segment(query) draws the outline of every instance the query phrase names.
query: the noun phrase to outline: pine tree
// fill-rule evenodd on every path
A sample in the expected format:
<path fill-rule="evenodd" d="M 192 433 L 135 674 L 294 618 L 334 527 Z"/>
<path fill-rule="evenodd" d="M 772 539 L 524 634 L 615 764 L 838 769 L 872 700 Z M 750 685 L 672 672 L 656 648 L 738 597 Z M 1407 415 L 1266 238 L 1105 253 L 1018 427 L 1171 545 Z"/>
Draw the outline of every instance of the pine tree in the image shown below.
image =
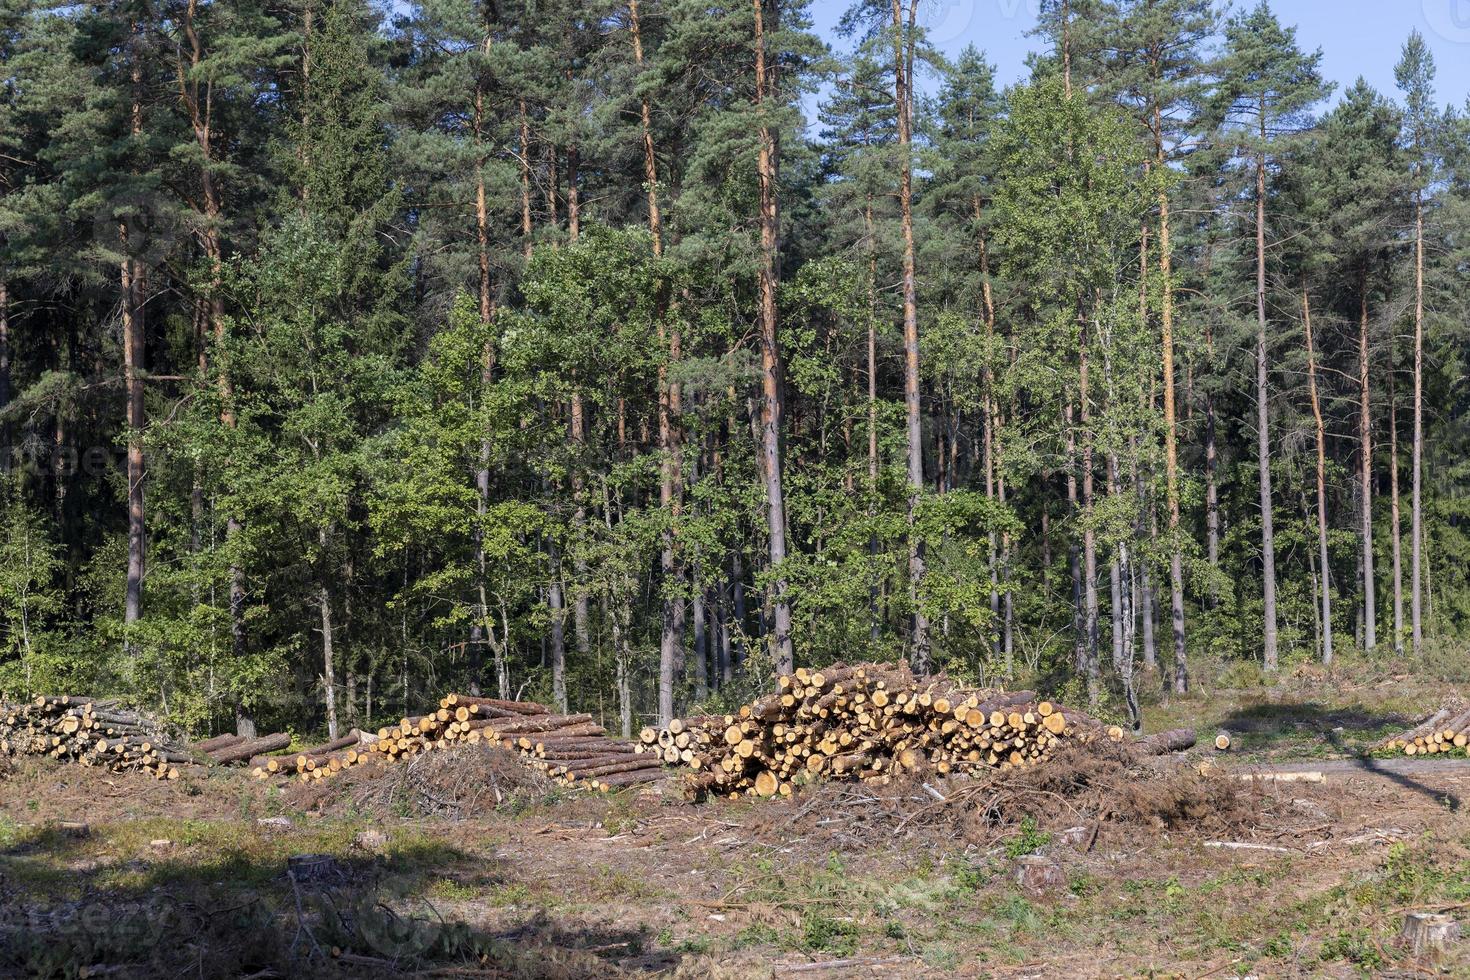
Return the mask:
<path fill-rule="evenodd" d="M 1256 7 L 1229 20 L 1225 30 L 1225 52 L 1219 65 L 1220 79 L 1212 110 L 1243 166 L 1248 166 L 1253 175 L 1257 336 L 1255 362 L 1257 458 L 1260 497 L 1264 607 L 1263 660 L 1267 671 L 1278 666 L 1277 591 L 1271 463 L 1268 376 L 1267 249 L 1268 176 L 1281 140 L 1312 125 L 1309 109 L 1327 95 L 1330 88 L 1320 78 L 1321 51 L 1306 55 L 1296 47 L 1295 29 L 1283 27 L 1264 1 Z"/>
<path fill-rule="evenodd" d="M 1328 246 L 1336 257 L 1341 314 L 1357 324 L 1357 353 L 1360 522 L 1363 578 L 1361 584 L 1365 649 L 1373 650 L 1376 640 L 1376 615 L 1373 534 L 1373 403 L 1371 395 L 1375 343 L 1371 333 L 1374 307 L 1380 283 L 1389 272 L 1388 247 L 1397 215 L 1394 201 L 1396 154 L 1399 120 L 1393 108 L 1361 79 L 1346 92 L 1342 103 L 1323 119 L 1323 151 L 1319 155 L 1319 191 L 1328 202 L 1323 214 L 1331 240 Z M 1395 622 L 1401 625 L 1401 589 L 1395 589 Z M 1395 556 L 1397 552 L 1398 528 L 1391 529 Z M 1390 341 L 1387 370 L 1394 371 Z M 1396 476 L 1394 505 L 1397 509 Z"/>
<path fill-rule="evenodd" d="M 1122 5 L 1109 46 L 1115 53 L 1110 75 L 1122 98 L 1138 115 L 1153 145 L 1153 167 L 1164 170 L 1189 151 L 1199 108 L 1205 96 L 1207 66 L 1200 48 L 1216 29 L 1216 18 L 1209 0 L 1135 0 Z M 1164 413 L 1166 490 L 1168 507 L 1171 633 L 1173 638 L 1174 690 L 1183 694 L 1188 688 L 1184 596 L 1175 358 L 1174 251 L 1171 232 L 1169 191 L 1164 188 L 1158 199 L 1158 257 L 1161 291 L 1159 302 Z"/>
<path fill-rule="evenodd" d="M 1410 605 L 1412 649 L 1416 655 L 1422 652 L 1424 636 L 1424 611 L 1421 568 L 1423 559 L 1424 525 L 1423 515 L 1424 385 L 1425 292 L 1425 219 L 1426 197 L 1436 177 L 1436 146 L 1441 127 L 1434 99 L 1435 62 L 1421 35 L 1415 30 L 1406 42 L 1394 75 L 1406 102 L 1402 143 L 1409 162 L 1414 214 L 1414 302 L 1413 419 L 1411 488 Z"/>

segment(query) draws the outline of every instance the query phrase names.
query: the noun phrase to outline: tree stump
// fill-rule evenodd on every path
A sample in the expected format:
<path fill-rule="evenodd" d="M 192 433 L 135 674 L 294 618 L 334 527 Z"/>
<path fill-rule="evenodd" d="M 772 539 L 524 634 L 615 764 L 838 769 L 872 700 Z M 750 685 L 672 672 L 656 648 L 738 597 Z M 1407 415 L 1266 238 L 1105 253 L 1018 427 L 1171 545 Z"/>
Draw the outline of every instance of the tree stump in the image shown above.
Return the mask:
<path fill-rule="evenodd" d="M 1066 873 L 1055 860 L 1040 855 L 1026 855 L 1016 859 L 1015 879 L 1020 888 L 1029 895 L 1036 897 L 1067 892 L 1070 886 Z"/>
<path fill-rule="evenodd" d="M 330 883 L 345 880 L 345 873 L 334 857 L 327 854 L 299 854 L 288 857 L 288 874 L 297 884 L 316 883 Z"/>
<path fill-rule="evenodd" d="M 1421 912 L 1410 912 L 1405 915 L 1399 938 L 1400 944 L 1416 958 L 1428 958 L 1440 953 L 1449 945 L 1459 940 L 1461 935 L 1460 924 L 1450 915 Z"/>

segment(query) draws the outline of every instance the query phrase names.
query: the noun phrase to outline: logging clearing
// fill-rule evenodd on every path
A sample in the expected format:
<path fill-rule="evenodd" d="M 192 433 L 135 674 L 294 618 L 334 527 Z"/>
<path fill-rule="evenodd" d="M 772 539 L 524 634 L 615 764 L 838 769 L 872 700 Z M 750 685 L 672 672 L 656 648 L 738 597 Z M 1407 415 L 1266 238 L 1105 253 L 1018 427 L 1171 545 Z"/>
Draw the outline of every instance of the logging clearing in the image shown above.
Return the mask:
<path fill-rule="evenodd" d="M 933 975 L 932 949 L 955 950 L 954 968 L 1000 973 L 1022 957 L 1068 976 L 1135 975 L 1159 960 L 1197 976 L 1219 967 L 1218 936 L 1231 936 L 1230 956 L 1263 975 L 1289 975 L 1294 956 L 1329 973 L 1361 947 L 1344 946 L 1344 930 L 1376 939 L 1390 965 L 1420 954 L 1463 966 L 1465 952 L 1452 927 L 1400 940 L 1409 916 L 1433 917 L 1460 900 L 1470 824 L 1446 803 L 1470 791 L 1470 768 L 1442 752 L 1415 759 L 1312 761 L 1315 780 L 1275 771 L 1260 756 L 1262 726 L 1355 725 L 1356 751 L 1384 750 L 1392 732 L 1442 733 L 1463 707 L 1417 690 L 1376 715 L 1257 694 L 1253 709 L 1190 701 L 1173 714 L 1151 713 L 1151 734 L 1141 738 L 1036 690 L 1001 691 L 877 662 L 793 671 L 744 704 L 620 739 L 591 712 L 563 712 L 541 703 L 447 693 L 394 723 L 347 730 L 334 739 L 220 735 L 192 741 L 124 703 L 72 696 L 7 706 L 6 746 L 72 727 L 104 737 L 120 724 L 183 757 L 172 780 L 139 763 L 121 772 L 48 749 L 0 765 L 0 968 L 59 962 L 67 973 L 141 978 L 192 973 L 385 977 L 445 971 L 496 977 L 740 976 L 868 969 L 899 977 Z M 185 942 L 137 943 L 136 907 L 141 897 L 161 908 L 200 909 L 205 926 Z M 1239 741 L 1225 757 L 1180 722 Z M 738 759 L 723 786 L 690 792 L 729 758 Z M 80 921 L 110 924 L 76 940 Z M 997 931 L 1017 948 L 1014 958 L 993 944 Z M 1443 705 L 1420 718 L 1411 704 Z M 829 761 L 861 752 L 861 764 Z"/>
<path fill-rule="evenodd" d="M 1125 743 L 1136 756 L 1181 751 L 1194 746 L 1194 730 L 1181 728 L 1129 741 L 1120 726 L 1104 724 L 1084 712 L 1040 698 L 1033 692 L 971 688 L 942 676 L 917 679 L 906 665 L 864 663 L 782 674 L 776 690 L 726 715 L 675 719 L 662 729 L 644 728 L 636 741 L 614 737 L 590 713 L 560 713 L 536 702 L 450 693 L 435 708 L 370 732 L 356 729 L 327 742 L 287 752 L 293 739 L 285 732 L 256 737 L 222 734 L 192 743 L 169 739 L 158 721 L 85 697 L 42 697 L 0 713 L 0 755 L 40 755 L 122 771 L 134 769 L 167 779 L 179 779 L 180 767 L 248 764 L 254 778 L 318 781 L 358 767 L 399 765 L 426 754 L 479 744 L 503 749 L 560 785 L 602 792 L 651 783 L 676 774 L 688 799 L 790 796 L 803 783 L 832 780 L 888 782 L 896 776 L 967 776 L 1043 764 L 1063 744 Z"/>

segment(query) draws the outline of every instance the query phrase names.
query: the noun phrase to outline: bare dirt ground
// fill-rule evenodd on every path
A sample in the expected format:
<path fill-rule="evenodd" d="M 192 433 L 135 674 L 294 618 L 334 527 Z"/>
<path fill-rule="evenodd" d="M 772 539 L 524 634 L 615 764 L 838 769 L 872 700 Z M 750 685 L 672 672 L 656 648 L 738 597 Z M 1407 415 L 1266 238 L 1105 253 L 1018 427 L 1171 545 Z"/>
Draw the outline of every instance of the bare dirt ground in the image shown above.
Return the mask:
<path fill-rule="evenodd" d="M 1412 960 L 1394 941 L 1405 911 L 1423 909 L 1463 916 L 1470 905 L 1470 771 L 1461 759 L 1416 766 L 1360 759 L 1324 763 L 1300 752 L 1250 752 L 1204 777 L 1195 771 L 1202 754 L 1150 769 L 1072 759 L 1041 777 L 900 787 L 814 786 L 779 802 L 687 804 L 672 790 L 589 796 L 549 786 L 512 768 L 456 779 L 452 768 L 376 776 L 363 771 L 305 787 L 266 786 L 232 770 L 191 775 L 172 783 L 33 762 L 0 770 L 0 975 L 145 977 L 432 976 L 481 977 L 1021 977 L 1470 975 L 1470 939 L 1434 963 Z M 1325 781 L 1242 781 L 1235 772 L 1261 765 L 1323 772 Z M 300 854 L 329 855 L 292 881 L 286 861 Z M 1275 696 L 1281 718 L 1308 718 L 1319 739 L 1332 731 Z M 59 820 L 86 821 L 85 836 L 66 831 Z"/>

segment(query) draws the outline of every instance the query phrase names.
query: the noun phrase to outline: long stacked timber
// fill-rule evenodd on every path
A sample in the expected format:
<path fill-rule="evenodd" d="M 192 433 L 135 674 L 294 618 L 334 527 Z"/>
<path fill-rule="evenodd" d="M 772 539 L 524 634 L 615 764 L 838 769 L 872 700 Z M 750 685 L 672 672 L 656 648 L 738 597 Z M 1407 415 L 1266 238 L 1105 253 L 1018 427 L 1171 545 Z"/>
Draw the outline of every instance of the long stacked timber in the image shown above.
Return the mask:
<path fill-rule="evenodd" d="M 605 729 L 588 714 L 560 714 L 541 704 L 451 693 L 442 698 L 437 708 L 421 715 L 404 717 L 395 725 L 379 728 L 375 734 L 357 734 L 292 755 L 268 756 L 252 760 L 256 777 L 289 776 L 305 781 L 327 778 L 350 767 L 372 762 L 405 762 L 427 752 L 440 751 L 456 745 L 491 744 L 516 752 L 524 764 L 543 771 L 560 783 L 602 791 L 659 779 L 663 774 L 660 760 L 638 754 L 630 741 L 607 737 Z"/>
<path fill-rule="evenodd" d="M 898 773 L 929 770 L 943 774 L 1030 766 L 1045 760 L 1063 742 L 1125 741 L 1123 731 L 1075 710 L 1038 698 L 1034 693 L 967 688 L 943 677 L 916 679 L 904 665 L 855 664 L 814 671 L 802 669 L 778 679 L 778 690 L 729 714 L 676 720 L 664 729 L 644 728 L 638 750 L 671 765 L 686 765 L 685 790 L 690 798 L 790 795 L 798 783 L 813 779 L 872 780 L 886 782 Z M 1135 744 L 1138 754 L 1173 751 L 1193 744 L 1194 732 L 1180 729 Z"/>
<path fill-rule="evenodd" d="M 252 773 L 256 778 L 267 779 L 276 776 L 295 776 L 304 782 L 327 777 L 352 766 L 367 763 L 372 759 L 368 746 L 375 738 L 354 728 L 344 736 L 326 743 L 295 752 L 276 755 L 263 755 L 253 751 L 257 746 L 244 747 L 243 743 L 232 750 L 234 756 L 248 751 Z M 284 744 L 268 746 L 267 750 L 287 747 L 288 741 Z"/>
<path fill-rule="evenodd" d="M 117 702 L 77 696 L 39 697 L 25 704 L 0 706 L 0 755 L 44 756 L 81 765 L 102 767 L 114 772 L 142 771 L 161 779 L 178 779 L 180 765 L 200 761 L 199 757 L 167 739 L 161 725 L 144 715 L 126 709 Z"/>
<path fill-rule="evenodd" d="M 1392 750 L 1400 750 L 1407 755 L 1428 755 L 1451 752 L 1460 749 L 1470 754 L 1470 705 L 1456 702 L 1444 706 L 1421 723 L 1385 740 L 1381 747 Z"/>

